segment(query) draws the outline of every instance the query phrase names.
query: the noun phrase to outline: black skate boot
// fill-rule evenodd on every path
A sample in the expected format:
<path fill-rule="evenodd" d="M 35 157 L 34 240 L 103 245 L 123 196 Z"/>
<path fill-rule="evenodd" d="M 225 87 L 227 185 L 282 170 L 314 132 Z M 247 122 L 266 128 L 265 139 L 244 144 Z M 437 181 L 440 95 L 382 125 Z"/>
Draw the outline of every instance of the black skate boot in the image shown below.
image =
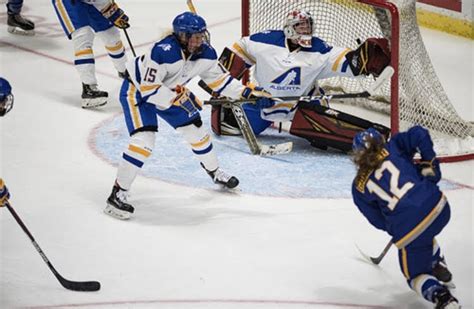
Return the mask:
<path fill-rule="evenodd" d="M 432 272 L 434 277 L 440 281 L 449 288 L 454 288 L 454 284 L 452 282 L 452 274 L 448 269 L 444 257 L 441 257 L 439 261 L 434 265 L 433 270 Z"/>
<path fill-rule="evenodd" d="M 450 292 L 446 287 L 435 292 L 433 293 L 435 293 L 433 297 L 435 305 L 435 309 L 456 309 L 461 308 L 459 304 L 457 299 L 453 296 L 452 296 Z"/>
<path fill-rule="evenodd" d="M 92 108 L 102 106 L 106 104 L 107 103 L 108 93 L 104 91 L 99 90 L 97 86 L 98 85 L 88 85 L 83 83 L 83 91 L 81 96 L 82 98 L 82 108 Z"/>
<path fill-rule="evenodd" d="M 10 14 L 9 13 L 7 22 L 8 28 L 8 32 L 12 33 L 13 34 L 30 35 L 34 35 L 34 30 L 35 26 L 33 22 L 25 18 L 19 14 Z"/>
<path fill-rule="evenodd" d="M 134 207 L 127 203 L 128 194 L 126 190 L 121 189 L 117 184 L 115 184 L 110 195 L 107 200 L 107 206 L 104 210 L 105 213 L 114 217 L 118 219 L 125 220 L 129 219 L 131 215 L 134 211 Z"/>
<path fill-rule="evenodd" d="M 235 176 L 231 176 L 226 173 L 222 170 L 222 169 L 218 168 L 214 171 L 208 171 L 206 168 L 206 171 L 210 177 L 211 177 L 214 182 L 214 183 L 222 185 L 227 188 L 232 189 L 238 186 L 239 182 L 239 181 Z M 204 167 L 202 164 L 201 165 Z"/>

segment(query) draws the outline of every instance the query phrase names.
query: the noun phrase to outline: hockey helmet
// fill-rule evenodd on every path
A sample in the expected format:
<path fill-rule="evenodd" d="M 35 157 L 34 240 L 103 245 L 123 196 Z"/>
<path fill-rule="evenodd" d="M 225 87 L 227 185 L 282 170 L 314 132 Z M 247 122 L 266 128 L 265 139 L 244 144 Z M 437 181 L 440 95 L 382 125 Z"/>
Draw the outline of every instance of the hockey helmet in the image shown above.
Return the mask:
<path fill-rule="evenodd" d="M 283 30 L 286 37 L 288 39 L 296 41 L 299 45 L 306 48 L 310 48 L 312 45 L 312 35 L 314 30 L 313 25 L 313 19 L 311 15 L 308 11 L 304 10 L 295 10 L 290 12 L 287 16 Z M 306 31 L 301 31 L 302 29 L 296 29 L 306 24 L 307 26 Z"/>
<path fill-rule="evenodd" d="M 3 116 L 11 110 L 13 106 L 14 98 L 12 93 L 12 89 L 10 84 L 6 79 L 2 78 L 0 78 L 0 116 Z"/>
<path fill-rule="evenodd" d="M 371 147 L 371 143 L 372 141 L 377 144 L 382 144 L 386 141 L 384 137 L 380 132 L 375 129 L 371 127 L 364 131 L 362 131 L 356 134 L 353 140 L 352 150 L 355 152 L 362 151 L 370 148 Z"/>
<path fill-rule="evenodd" d="M 202 49 L 202 44 L 210 45 L 210 37 L 205 20 L 200 16 L 191 12 L 185 12 L 175 17 L 173 21 L 173 33 L 178 39 L 183 48 L 188 49 L 189 45 L 189 39 L 195 34 L 202 34 L 202 43 L 200 47 L 197 51 L 189 51 L 195 53 L 199 53 Z"/>

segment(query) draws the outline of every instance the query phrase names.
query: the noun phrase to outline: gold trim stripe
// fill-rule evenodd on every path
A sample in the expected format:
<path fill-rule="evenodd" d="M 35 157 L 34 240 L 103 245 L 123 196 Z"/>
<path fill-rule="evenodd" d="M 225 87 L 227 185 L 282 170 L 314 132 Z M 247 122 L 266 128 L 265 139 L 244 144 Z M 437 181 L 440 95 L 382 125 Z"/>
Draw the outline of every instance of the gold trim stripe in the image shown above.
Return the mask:
<path fill-rule="evenodd" d="M 56 0 L 55 2 L 63 21 L 70 34 L 75 31 L 75 29 L 69 17 L 65 8 L 62 0 Z"/>
<path fill-rule="evenodd" d="M 120 41 L 114 46 L 106 46 L 106 49 L 111 52 L 123 51 L 121 50 L 124 48 L 122 42 Z"/>
<path fill-rule="evenodd" d="M 210 139 L 210 135 L 208 134 L 207 134 L 202 141 L 200 141 L 196 143 L 191 143 L 191 145 L 193 148 L 197 148 L 201 147 L 207 143 L 208 143 Z"/>
<path fill-rule="evenodd" d="M 256 60 L 245 51 L 238 43 L 234 43 L 232 47 L 236 50 L 237 53 L 239 53 L 245 57 L 253 63 L 255 64 L 256 62 Z"/>
<path fill-rule="evenodd" d="M 151 152 L 144 149 L 136 146 L 134 145 L 129 145 L 128 149 L 133 152 L 137 153 L 147 158 L 148 157 L 150 156 Z"/>
<path fill-rule="evenodd" d="M 128 103 L 130 111 L 132 117 L 132 121 L 134 126 L 134 128 L 138 128 L 142 126 L 141 118 L 139 112 L 138 107 L 135 100 L 136 88 L 132 83 L 130 83 L 128 93 Z"/>
<path fill-rule="evenodd" d="M 332 71 L 337 71 L 337 70 L 342 59 L 347 53 L 351 51 L 352 50 L 348 48 L 346 49 L 342 52 L 341 53 L 337 58 L 332 67 Z"/>
<path fill-rule="evenodd" d="M 79 51 L 75 53 L 75 56 L 78 57 L 84 55 L 93 55 L 93 50 L 90 48 L 86 48 L 88 49 L 84 49 Z"/>

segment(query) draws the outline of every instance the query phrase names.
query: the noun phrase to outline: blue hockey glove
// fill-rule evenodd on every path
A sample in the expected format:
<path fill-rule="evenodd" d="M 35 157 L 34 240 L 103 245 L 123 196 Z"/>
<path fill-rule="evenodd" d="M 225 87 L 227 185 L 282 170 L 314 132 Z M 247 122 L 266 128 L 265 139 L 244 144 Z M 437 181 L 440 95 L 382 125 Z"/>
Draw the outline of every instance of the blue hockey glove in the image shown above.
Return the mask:
<path fill-rule="evenodd" d="M 10 197 L 10 195 L 8 189 L 2 179 L 0 177 L 0 207 L 6 206 L 5 205 L 6 203 Z"/>
<path fill-rule="evenodd" d="M 126 29 L 130 27 L 129 22 L 128 24 L 129 19 L 122 9 L 120 9 L 116 3 L 112 1 L 112 3 L 103 9 L 102 12 L 103 16 L 110 20 L 115 26 L 121 29 Z"/>
<path fill-rule="evenodd" d="M 272 97 L 270 93 L 266 91 L 261 87 L 259 87 L 251 83 L 248 83 L 246 87 L 242 90 L 241 97 L 245 99 L 256 98 L 257 98 L 255 105 L 260 109 L 271 107 L 275 104 L 274 100 L 270 97 Z"/>
<path fill-rule="evenodd" d="M 187 112 L 189 117 L 193 116 L 194 114 L 198 113 L 199 110 L 202 110 L 202 102 L 191 92 L 186 88 L 178 85 L 175 90 L 178 95 L 176 97 L 173 101 L 173 105 L 178 106 L 182 108 Z"/>
<path fill-rule="evenodd" d="M 434 183 L 438 183 L 440 181 L 441 177 L 441 172 L 439 164 L 439 161 L 435 158 L 430 161 L 421 161 L 418 165 L 419 170 L 422 176 Z"/>
<path fill-rule="evenodd" d="M 265 97 L 258 97 L 255 104 L 259 109 L 263 109 L 271 107 L 275 105 L 275 101 L 273 99 Z"/>

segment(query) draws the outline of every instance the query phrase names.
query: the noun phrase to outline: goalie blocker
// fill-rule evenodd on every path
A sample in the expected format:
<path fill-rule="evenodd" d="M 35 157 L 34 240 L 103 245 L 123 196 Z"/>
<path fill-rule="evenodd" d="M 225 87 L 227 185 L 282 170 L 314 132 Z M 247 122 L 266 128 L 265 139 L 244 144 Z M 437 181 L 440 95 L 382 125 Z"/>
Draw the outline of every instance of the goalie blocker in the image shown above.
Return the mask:
<path fill-rule="evenodd" d="M 310 142 L 312 146 L 325 150 L 329 147 L 337 149 L 346 152 L 351 151 L 353 138 L 357 133 L 366 129 L 372 127 L 381 132 L 387 140 L 390 133 L 390 129 L 383 125 L 371 122 L 367 120 L 324 106 L 316 105 L 308 101 L 300 100 L 290 128 L 290 134 L 304 138 Z"/>

